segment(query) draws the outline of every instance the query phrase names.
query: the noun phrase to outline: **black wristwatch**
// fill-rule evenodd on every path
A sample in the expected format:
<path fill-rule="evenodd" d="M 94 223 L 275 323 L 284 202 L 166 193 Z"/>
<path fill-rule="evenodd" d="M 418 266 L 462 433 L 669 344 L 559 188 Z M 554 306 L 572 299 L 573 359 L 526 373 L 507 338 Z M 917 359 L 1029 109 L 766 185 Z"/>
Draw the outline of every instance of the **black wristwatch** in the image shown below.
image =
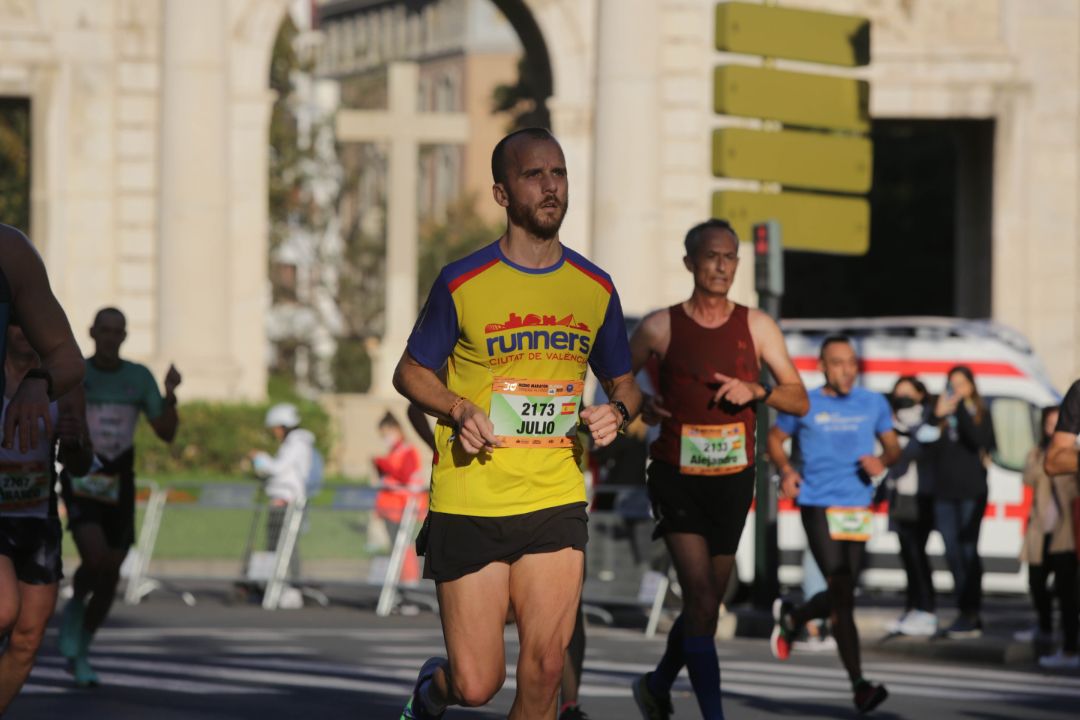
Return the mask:
<path fill-rule="evenodd" d="M 48 370 L 41 368 L 34 368 L 27 371 L 24 376 L 24 379 L 28 378 L 41 379 L 45 381 L 47 388 L 47 395 L 51 400 L 53 396 L 53 383 L 51 375 Z"/>
<path fill-rule="evenodd" d="M 762 397 L 757 401 L 761 403 L 765 403 L 771 395 L 774 389 L 773 386 L 766 383 L 760 383 L 763 389 L 764 393 Z"/>
<path fill-rule="evenodd" d="M 610 403 L 622 416 L 622 421 L 618 428 L 618 432 L 623 432 L 629 424 L 630 420 L 630 415 L 627 408 L 624 403 L 618 400 L 611 400 Z"/>

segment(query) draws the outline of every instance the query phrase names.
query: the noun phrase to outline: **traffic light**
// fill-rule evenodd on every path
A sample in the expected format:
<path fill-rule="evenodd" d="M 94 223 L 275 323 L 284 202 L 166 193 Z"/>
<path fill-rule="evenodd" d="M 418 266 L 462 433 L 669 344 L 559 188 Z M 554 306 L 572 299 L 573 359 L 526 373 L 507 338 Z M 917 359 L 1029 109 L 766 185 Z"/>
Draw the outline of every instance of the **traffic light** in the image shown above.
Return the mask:
<path fill-rule="evenodd" d="M 755 260 L 755 289 L 759 295 L 778 297 L 783 295 L 784 285 L 783 247 L 779 222 L 770 221 L 753 224 L 752 232 Z"/>

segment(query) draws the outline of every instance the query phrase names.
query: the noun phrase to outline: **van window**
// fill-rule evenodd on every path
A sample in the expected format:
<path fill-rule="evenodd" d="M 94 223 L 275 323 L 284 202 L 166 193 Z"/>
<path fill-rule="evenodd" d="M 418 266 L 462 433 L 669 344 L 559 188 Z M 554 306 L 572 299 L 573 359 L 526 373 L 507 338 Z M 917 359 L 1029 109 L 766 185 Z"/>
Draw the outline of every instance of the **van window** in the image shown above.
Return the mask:
<path fill-rule="evenodd" d="M 988 398 L 995 432 L 996 448 L 992 458 L 996 464 L 1010 470 L 1022 471 L 1028 454 L 1036 442 L 1039 410 L 1026 401 L 1016 398 L 1006 397 Z"/>

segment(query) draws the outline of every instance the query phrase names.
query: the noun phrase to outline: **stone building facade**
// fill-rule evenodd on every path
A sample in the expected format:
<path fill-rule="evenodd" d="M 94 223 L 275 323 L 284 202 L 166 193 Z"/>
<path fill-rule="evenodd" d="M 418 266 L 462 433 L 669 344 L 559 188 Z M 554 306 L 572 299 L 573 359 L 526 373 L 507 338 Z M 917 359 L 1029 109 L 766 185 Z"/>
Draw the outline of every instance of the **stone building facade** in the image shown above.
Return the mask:
<path fill-rule="evenodd" d="M 0 95 L 29 98 L 33 125 L 31 230 L 82 342 L 94 308 L 119 304 L 130 317 L 129 354 L 160 369 L 171 360 L 185 369 L 190 396 L 261 397 L 265 387 L 266 238 L 267 64 L 286 0 L 6 0 L 0 3 Z M 860 72 L 872 82 L 871 113 L 875 118 L 992 119 L 992 156 L 983 171 L 993 179 L 986 258 L 960 246 L 972 268 L 957 281 L 988 287 L 990 315 L 1028 335 L 1060 388 L 1080 372 L 1080 171 L 1080 4 L 1070 0 L 784 0 L 783 5 L 866 15 L 872 20 L 873 64 Z M 679 299 L 688 289 L 679 240 L 687 227 L 709 214 L 711 192 L 718 184 L 709 169 L 713 67 L 721 59 L 713 47 L 714 0 L 490 0 L 512 21 L 525 15 L 539 30 L 552 80 L 546 109 L 567 153 L 573 198 L 562 236 L 569 245 L 588 253 L 615 276 L 628 312 L 639 313 Z M 741 274 L 739 298 L 751 302 L 750 273 Z M 367 34 L 377 47 L 390 41 L 381 25 Z"/>
<path fill-rule="evenodd" d="M 993 121 L 992 156 L 982 170 L 992 176 L 992 206 L 986 210 L 989 253 L 965 246 L 960 228 L 957 251 L 971 268 L 955 278 L 960 292 L 966 282 L 987 288 L 991 318 L 1017 328 L 1029 338 L 1061 390 L 1080 373 L 1080 172 L 1080 4 L 1069 0 L 954 0 L 784 0 L 780 5 L 868 16 L 871 21 L 872 64 L 859 73 L 870 80 L 872 118 L 984 119 Z M 526 2 L 544 33 L 552 63 L 555 92 L 549 101 L 553 126 L 569 151 L 574 198 L 564 234 L 570 244 L 585 249 L 614 276 L 629 312 L 639 313 L 678 300 L 688 289 L 679 240 L 691 224 L 709 215 L 711 190 L 721 183 L 710 176 L 710 132 L 719 122 L 712 111 L 712 68 L 723 59 L 714 49 L 714 0 L 531 0 Z M 752 302 L 752 273 L 743 271 L 738 294 Z"/>
<path fill-rule="evenodd" d="M 0 95 L 29 98 L 31 110 L 31 236 L 46 260 L 57 294 L 68 313 L 84 350 L 91 349 L 87 331 L 96 308 L 116 304 L 129 316 L 129 338 L 124 352 L 161 372 L 172 361 L 185 373 L 185 397 L 263 397 L 266 385 L 265 352 L 268 115 L 272 100 L 267 89 L 270 50 L 285 10 L 285 0 L 5 0 L 0 8 Z"/>

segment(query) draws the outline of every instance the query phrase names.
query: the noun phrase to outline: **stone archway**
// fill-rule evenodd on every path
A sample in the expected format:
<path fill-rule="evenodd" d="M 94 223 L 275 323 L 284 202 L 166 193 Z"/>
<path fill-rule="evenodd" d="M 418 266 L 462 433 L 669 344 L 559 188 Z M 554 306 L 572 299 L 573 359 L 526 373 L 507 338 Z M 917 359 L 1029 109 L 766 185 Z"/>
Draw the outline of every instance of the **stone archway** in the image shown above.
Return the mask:
<path fill-rule="evenodd" d="M 491 0 L 508 20 L 518 36 L 524 50 L 524 64 L 535 85 L 533 99 L 541 119 L 540 125 L 551 126 L 550 113 L 546 103 L 553 93 L 554 85 L 550 56 L 544 36 L 525 0 Z"/>
<path fill-rule="evenodd" d="M 533 65 L 536 75 L 550 81 L 550 87 L 543 88 L 551 129 L 559 139 L 566 153 L 574 195 L 560 236 L 566 244 L 581 252 L 591 252 L 592 187 L 593 183 L 593 132 L 595 52 L 595 24 L 597 0 L 492 0 L 512 24 L 520 37 L 529 63 Z"/>
<path fill-rule="evenodd" d="M 264 352 L 267 138 L 270 98 L 267 69 L 273 40 L 287 5 L 286 0 L 157 0 L 115 2 L 115 11 L 99 12 L 90 3 L 71 7 L 57 0 L 0 2 L 0 23 L 11 42 L 0 48 L 0 63 L 8 70 L 0 81 L 0 94 L 30 99 L 33 151 L 31 157 L 31 238 L 42 252 L 55 290 L 85 350 L 91 346 L 85 332 L 97 307 L 116 304 L 127 312 L 129 337 L 124 353 L 161 371 L 174 359 L 185 374 L 185 398 L 260 398 L 266 391 Z M 74 32 L 84 41 L 70 42 Z"/>

